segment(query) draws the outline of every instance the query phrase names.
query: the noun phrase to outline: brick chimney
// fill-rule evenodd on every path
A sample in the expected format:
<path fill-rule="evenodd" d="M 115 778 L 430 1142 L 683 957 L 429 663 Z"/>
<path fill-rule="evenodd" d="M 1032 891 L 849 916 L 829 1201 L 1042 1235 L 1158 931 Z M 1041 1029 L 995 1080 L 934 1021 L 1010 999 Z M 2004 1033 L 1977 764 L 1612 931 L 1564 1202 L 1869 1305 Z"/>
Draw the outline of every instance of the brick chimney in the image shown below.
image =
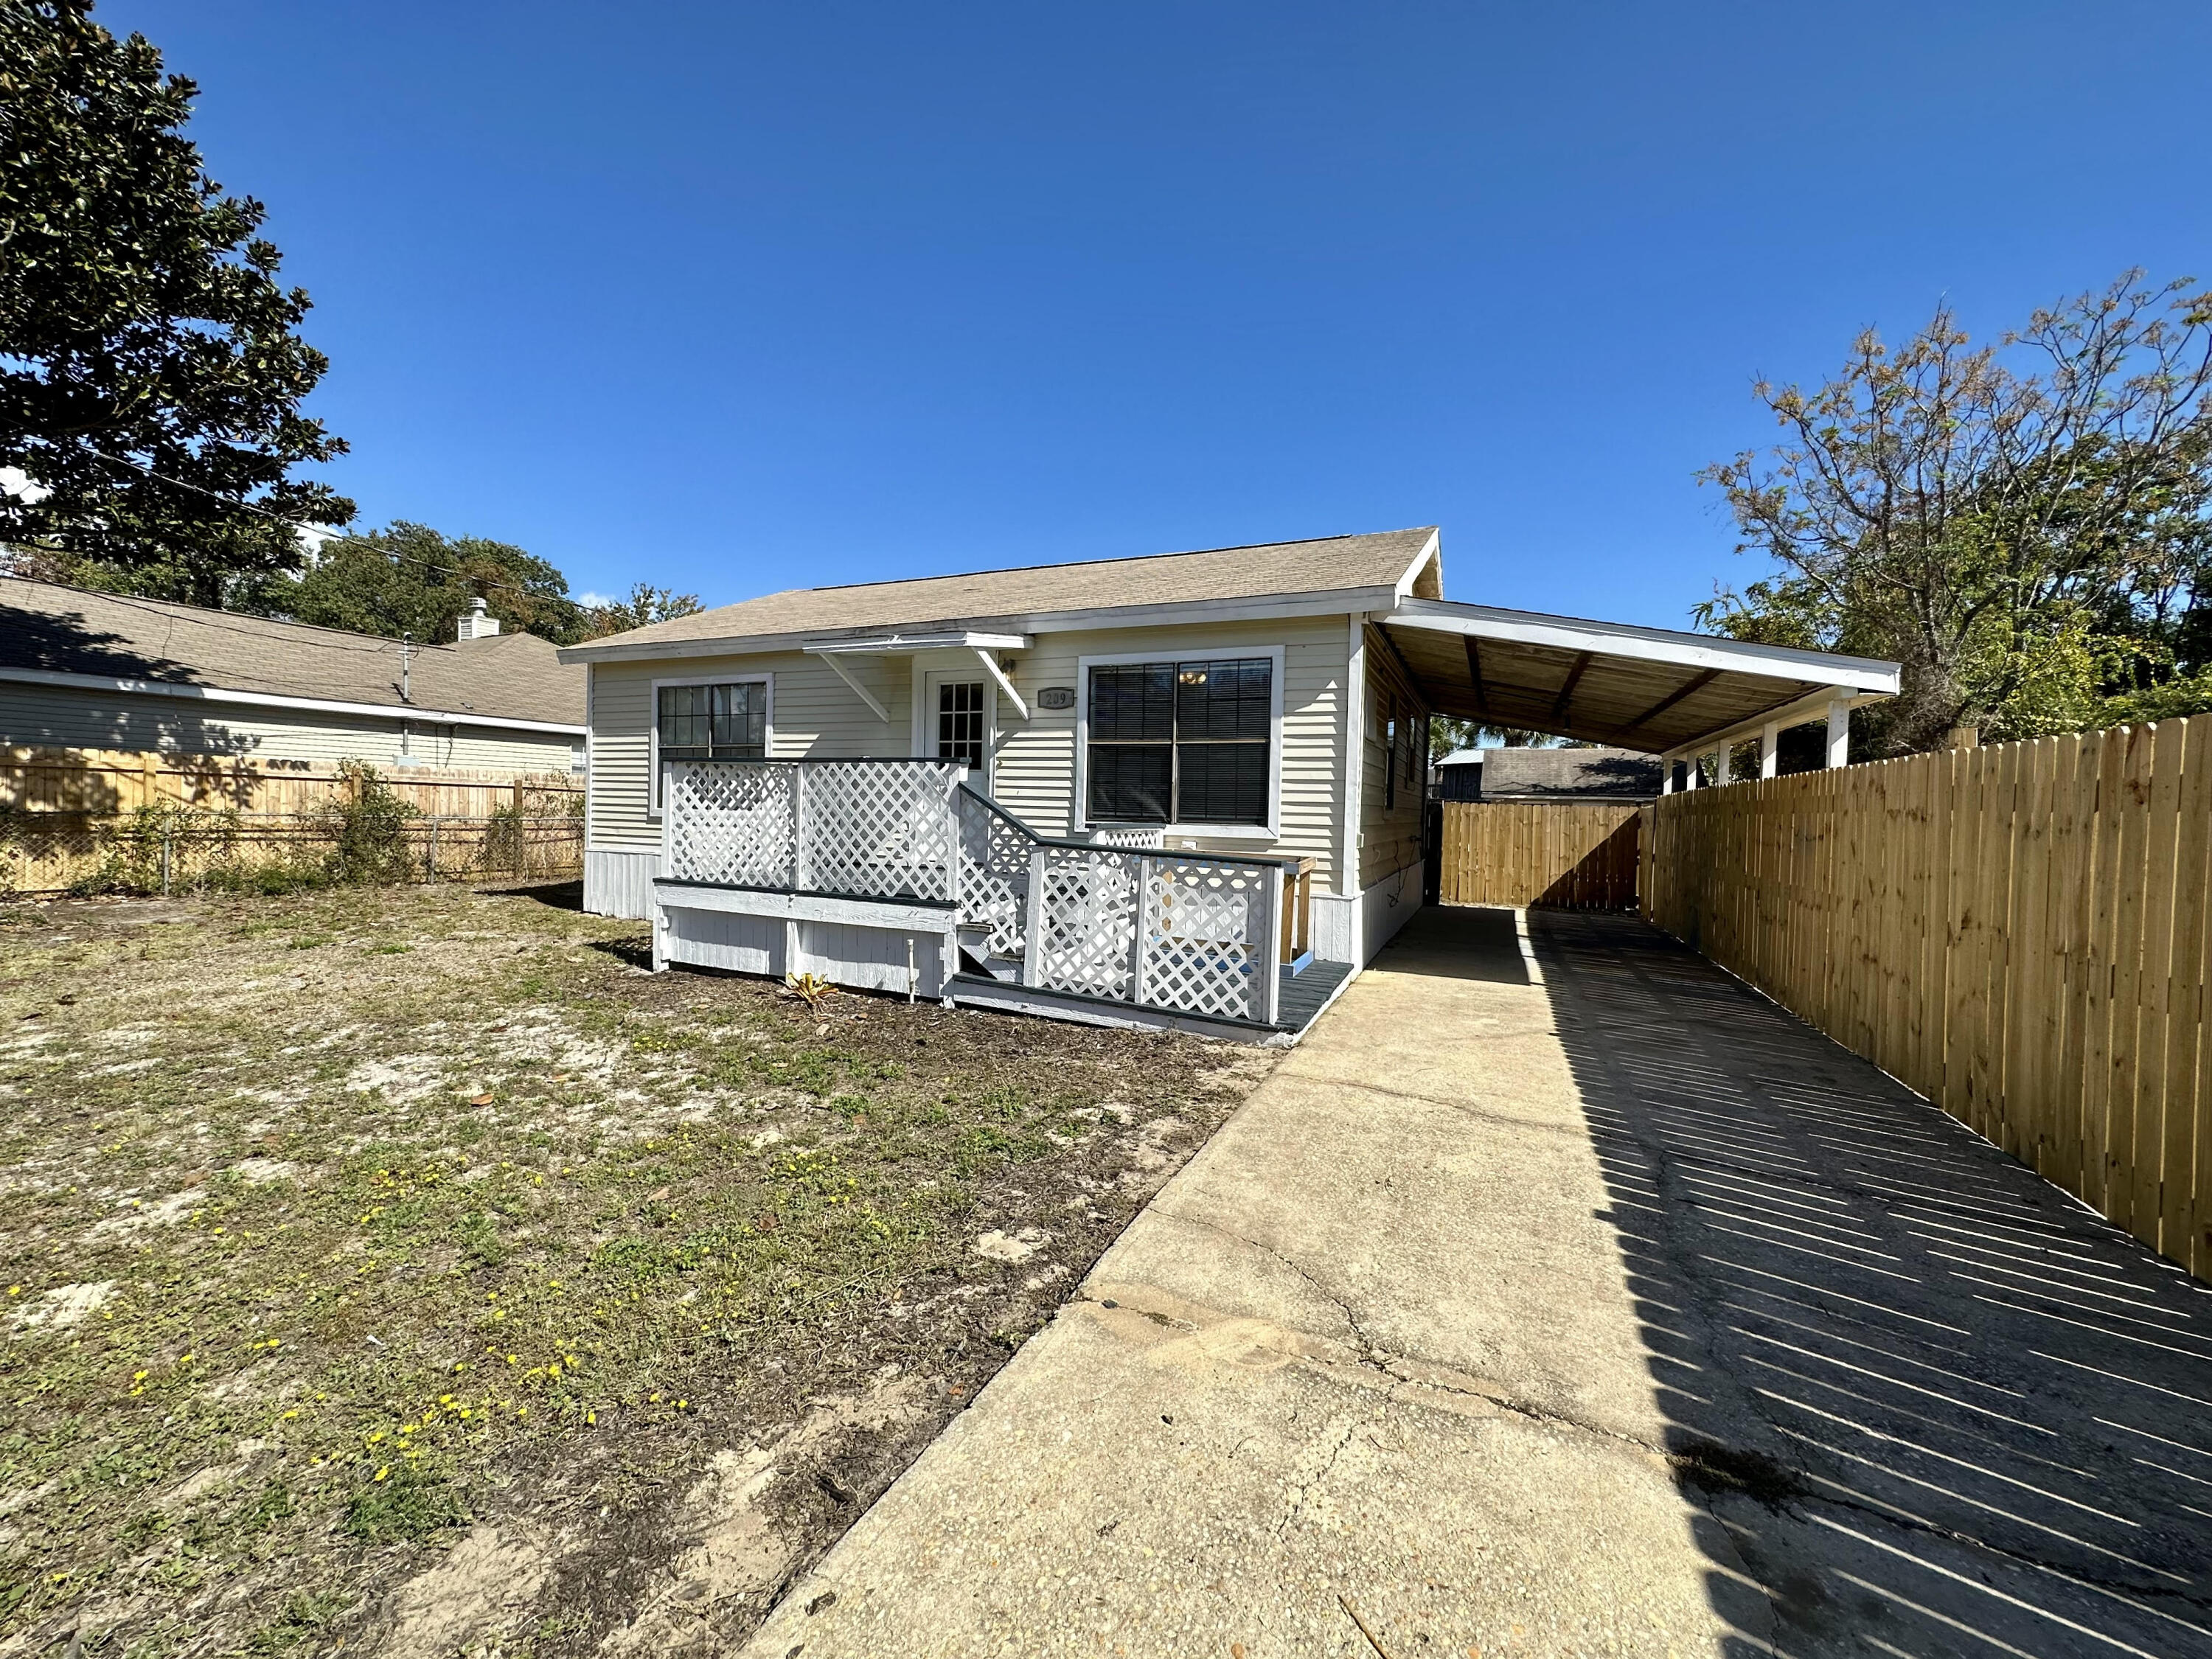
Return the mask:
<path fill-rule="evenodd" d="M 485 600 L 480 597 L 472 599 L 469 611 L 459 617 L 458 623 L 458 640 L 463 641 L 498 635 L 501 630 L 499 620 L 487 614 Z"/>

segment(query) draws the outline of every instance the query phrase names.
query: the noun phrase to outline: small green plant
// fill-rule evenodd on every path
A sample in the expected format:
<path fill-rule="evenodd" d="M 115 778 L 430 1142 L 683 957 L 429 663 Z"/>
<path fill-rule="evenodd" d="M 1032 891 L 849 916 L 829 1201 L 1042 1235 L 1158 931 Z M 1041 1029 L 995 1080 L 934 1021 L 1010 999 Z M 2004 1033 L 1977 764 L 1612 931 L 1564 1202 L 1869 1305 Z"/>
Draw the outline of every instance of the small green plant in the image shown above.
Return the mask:
<path fill-rule="evenodd" d="M 442 1528 L 465 1524 L 468 1517 L 459 1494 L 441 1477 L 404 1464 L 389 1467 L 363 1486 L 348 1506 L 346 1528 L 356 1537 L 370 1543 L 410 1540 Z"/>
<path fill-rule="evenodd" d="M 332 878 L 348 884 L 370 884 L 408 880 L 414 871 L 407 830 L 420 810 L 395 793 L 371 763 L 354 757 L 341 762 L 337 788 L 318 816 L 319 824 L 330 841 L 330 864 Z"/>

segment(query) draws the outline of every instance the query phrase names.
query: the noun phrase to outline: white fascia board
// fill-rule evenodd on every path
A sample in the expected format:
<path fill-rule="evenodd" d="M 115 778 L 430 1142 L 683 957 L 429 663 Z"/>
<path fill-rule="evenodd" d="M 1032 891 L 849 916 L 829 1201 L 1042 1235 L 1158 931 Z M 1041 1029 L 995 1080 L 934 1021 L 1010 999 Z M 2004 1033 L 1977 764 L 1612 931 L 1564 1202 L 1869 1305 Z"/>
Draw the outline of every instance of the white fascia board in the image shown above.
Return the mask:
<path fill-rule="evenodd" d="M 1407 599 L 1378 621 L 1385 626 L 1403 627 L 1694 667 L 1708 668 L 1893 696 L 1900 686 L 1900 667 L 1895 663 L 1643 627 L 1527 612 L 1449 601 Z"/>
<path fill-rule="evenodd" d="M 1034 641 L 1026 635 L 957 630 L 808 639 L 799 647 L 805 653 L 828 656 L 840 654 L 890 654 L 941 649 L 1026 650 Z"/>
<path fill-rule="evenodd" d="M 1854 693 L 1834 687 L 1824 687 L 1765 712 L 1685 740 L 1660 753 L 1660 758 L 1669 761 L 1688 756 L 1701 756 L 1723 745 L 1729 746 L 1760 734 L 1768 725 L 1786 728 L 1824 720 L 1832 703 L 1841 701 L 1854 708 L 1886 700 L 1886 693 Z"/>
<path fill-rule="evenodd" d="M 1190 626 L 1227 622 L 1386 611 L 1400 602 L 1393 587 L 1381 586 L 1207 600 L 1189 600 L 975 618 L 1006 631 L 972 636 L 977 640 L 1009 638 L 1014 635 L 1150 626 Z M 681 659 L 753 654 L 793 650 L 818 652 L 844 643 L 843 638 L 814 632 L 711 637 L 624 645 L 614 642 L 560 648 L 562 663 Z M 858 648 L 884 653 L 883 635 L 855 633 L 849 638 L 865 642 Z M 915 650 L 916 634 L 897 650 Z"/>
<path fill-rule="evenodd" d="M 193 700 L 314 713 L 333 714 L 488 727 L 579 737 L 587 735 L 587 726 L 475 714 L 412 705 L 383 705 L 300 697 L 190 684 L 106 677 L 40 669 L 0 666 L 0 680 L 133 695 L 166 696 Z"/>

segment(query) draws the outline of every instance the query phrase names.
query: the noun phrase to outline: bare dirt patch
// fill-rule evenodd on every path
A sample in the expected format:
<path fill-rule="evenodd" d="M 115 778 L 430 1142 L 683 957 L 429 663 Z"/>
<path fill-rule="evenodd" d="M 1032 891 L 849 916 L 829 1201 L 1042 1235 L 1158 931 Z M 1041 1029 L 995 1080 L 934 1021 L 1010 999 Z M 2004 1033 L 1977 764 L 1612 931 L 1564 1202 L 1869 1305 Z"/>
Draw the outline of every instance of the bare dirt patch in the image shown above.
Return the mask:
<path fill-rule="evenodd" d="M 642 972 L 642 927 L 583 916 L 553 895 L 440 889 L 174 902 L 0 909 L 0 1248 L 9 1317 L 0 1346 L 0 1652 L 173 1653 L 706 1653 L 738 1640 L 1052 1310 L 1117 1231 L 1273 1063 L 1257 1051 L 843 995 L 815 1011 L 759 981 Z"/>

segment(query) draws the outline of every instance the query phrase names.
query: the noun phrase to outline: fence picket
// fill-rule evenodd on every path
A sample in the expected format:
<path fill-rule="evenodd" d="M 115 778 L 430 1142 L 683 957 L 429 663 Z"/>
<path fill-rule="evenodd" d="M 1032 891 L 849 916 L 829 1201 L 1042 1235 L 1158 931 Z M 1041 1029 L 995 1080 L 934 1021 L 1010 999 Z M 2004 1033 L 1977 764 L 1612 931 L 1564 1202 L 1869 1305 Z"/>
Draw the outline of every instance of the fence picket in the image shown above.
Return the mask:
<path fill-rule="evenodd" d="M 1641 893 L 1650 918 L 1880 1064 L 2198 1276 L 2212 1279 L 2212 1048 L 2204 985 L 2212 954 L 2212 714 L 2189 720 L 1944 752 L 1662 798 L 1645 811 Z"/>

